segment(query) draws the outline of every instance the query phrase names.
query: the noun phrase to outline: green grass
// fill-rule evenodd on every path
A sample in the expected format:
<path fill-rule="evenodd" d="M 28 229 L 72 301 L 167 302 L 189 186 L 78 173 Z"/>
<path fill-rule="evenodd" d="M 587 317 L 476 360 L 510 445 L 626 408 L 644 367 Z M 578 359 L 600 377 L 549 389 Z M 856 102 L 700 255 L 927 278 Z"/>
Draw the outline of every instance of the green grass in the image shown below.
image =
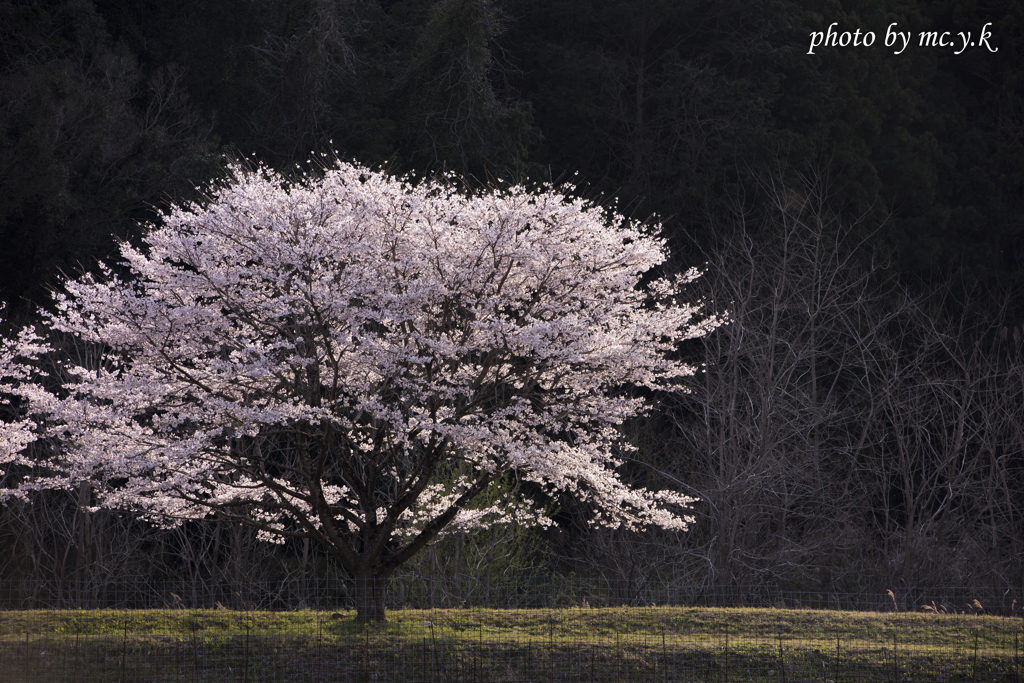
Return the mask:
<path fill-rule="evenodd" d="M 984 616 L 739 608 L 628 607 L 592 609 L 539 609 L 391 610 L 386 624 L 359 624 L 353 612 L 237 612 L 228 610 L 46 611 L 0 612 L 0 682 L 23 683 L 42 681 L 207 681 L 226 682 L 387 680 L 408 681 L 700 681 L 814 681 L 842 683 L 851 680 L 1019 683 L 1024 670 L 1024 626 L 1021 619 Z"/>

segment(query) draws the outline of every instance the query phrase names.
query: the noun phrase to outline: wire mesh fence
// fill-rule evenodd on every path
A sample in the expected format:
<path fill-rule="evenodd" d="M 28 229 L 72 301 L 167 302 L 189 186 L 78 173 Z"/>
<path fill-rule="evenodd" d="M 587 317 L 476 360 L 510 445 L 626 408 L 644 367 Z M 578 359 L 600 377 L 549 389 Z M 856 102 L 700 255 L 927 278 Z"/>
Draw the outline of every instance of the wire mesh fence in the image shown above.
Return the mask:
<path fill-rule="evenodd" d="M 0 681 L 20 682 L 164 681 L 273 682 L 395 681 L 414 682 L 523 681 L 693 682 L 760 681 L 780 683 L 870 681 L 957 683 L 1020 682 L 1024 652 L 1024 620 L 1021 597 L 1009 591 L 992 596 L 955 588 L 849 595 L 788 592 L 751 589 L 564 579 L 489 586 L 406 577 L 387 586 L 387 621 L 375 623 L 356 620 L 354 584 L 344 581 L 271 582 L 257 585 L 170 584 L 64 585 L 3 585 L 0 619 Z"/>

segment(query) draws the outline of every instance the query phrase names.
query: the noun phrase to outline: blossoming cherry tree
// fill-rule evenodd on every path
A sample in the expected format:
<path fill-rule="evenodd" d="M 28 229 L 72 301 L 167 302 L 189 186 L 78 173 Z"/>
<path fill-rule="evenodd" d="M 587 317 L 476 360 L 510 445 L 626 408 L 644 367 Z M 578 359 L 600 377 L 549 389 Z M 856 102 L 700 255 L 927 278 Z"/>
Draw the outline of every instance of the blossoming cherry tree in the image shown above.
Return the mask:
<path fill-rule="evenodd" d="M 690 499 L 680 493 L 629 487 L 615 471 L 627 449 L 617 426 L 646 408 L 645 394 L 679 389 L 693 368 L 677 359 L 679 341 L 706 334 L 720 321 L 679 300 L 682 285 L 697 274 L 651 280 L 650 272 L 666 260 L 666 248 L 653 229 L 551 188 L 461 192 L 443 180 L 414 183 L 355 165 L 339 164 L 314 177 L 288 182 L 265 169 L 236 169 L 203 205 L 177 206 L 145 234 L 143 247 L 122 244 L 123 268 L 67 282 L 48 324 L 105 353 L 99 366 L 63 368 L 76 380 L 50 419 L 61 450 L 50 465 L 53 486 L 89 478 L 97 488 L 97 505 L 128 509 L 170 525 L 212 513 L 257 527 L 264 539 L 312 538 L 355 578 L 359 619 L 384 619 L 384 579 L 443 532 L 506 522 L 549 524 L 537 502 L 523 494 L 578 496 L 593 510 L 593 524 L 687 528 Z"/>

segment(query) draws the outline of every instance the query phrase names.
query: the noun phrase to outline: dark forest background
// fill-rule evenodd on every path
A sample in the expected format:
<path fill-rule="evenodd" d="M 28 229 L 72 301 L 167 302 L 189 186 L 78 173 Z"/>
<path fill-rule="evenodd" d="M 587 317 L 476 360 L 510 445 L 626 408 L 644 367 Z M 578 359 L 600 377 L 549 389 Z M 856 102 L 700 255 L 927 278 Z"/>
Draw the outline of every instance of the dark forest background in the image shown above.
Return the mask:
<path fill-rule="evenodd" d="M 1024 4 L 1015 1 L 785 0 L 0 0 L 0 293 L 10 325 L 29 323 L 62 278 L 116 256 L 116 239 L 132 239 L 170 203 L 195 199 L 232 159 L 243 157 L 289 172 L 335 155 L 403 173 L 457 172 L 471 184 L 573 182 L 581 194 L 662 222 L 679 267 L 707 264 L 692 292 L 733 323 L 684 351 L 706 367 L 686 396 L 662 397 L 652 415 L 627 427 L 642 450 L 626 474 L 640 484 L 681 489 L 701 498 L 690 533 L 588 531 L 572 501 L 563 501 L 554 530 L 499 529 L 446 539 L 406 568 L 417 575 L 518 580 L 554 572 L 616 579 L 856 591 L 902 586 L 1024 587 L 1024 100 L 1022 96 Z M 314 547 L 259 545 L 250 532 L 213 519 L 172 530 L 155 529 L 108 511 L 90 512 L 87 486 L 77 493 L 0 507 L 0 579 L 30 575 L 55 578 L 186 577 L 209 582 L 336 573 Z M 987 23 L 993 51 L 919 46 L 919 31 L 980 32 Z M 809 33 L 834 29 L 875 31 L 874 46 L 809 48 Z M 891 23 L 915 37 L 900 55 L 883 43 Z"/>

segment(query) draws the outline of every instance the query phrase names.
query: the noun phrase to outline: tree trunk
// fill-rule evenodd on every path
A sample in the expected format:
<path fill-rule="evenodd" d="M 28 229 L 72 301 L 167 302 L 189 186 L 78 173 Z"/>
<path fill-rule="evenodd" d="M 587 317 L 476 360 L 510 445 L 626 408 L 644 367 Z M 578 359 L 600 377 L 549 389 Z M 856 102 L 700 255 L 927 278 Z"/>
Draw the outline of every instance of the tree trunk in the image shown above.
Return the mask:
<path fill-rule="evenodd" d="M 373 574 L 356 575 L 355 579 L 356 619 L 361 622 L 385 622 L 385 605 L 386 581 L 384 577 Z"/>

